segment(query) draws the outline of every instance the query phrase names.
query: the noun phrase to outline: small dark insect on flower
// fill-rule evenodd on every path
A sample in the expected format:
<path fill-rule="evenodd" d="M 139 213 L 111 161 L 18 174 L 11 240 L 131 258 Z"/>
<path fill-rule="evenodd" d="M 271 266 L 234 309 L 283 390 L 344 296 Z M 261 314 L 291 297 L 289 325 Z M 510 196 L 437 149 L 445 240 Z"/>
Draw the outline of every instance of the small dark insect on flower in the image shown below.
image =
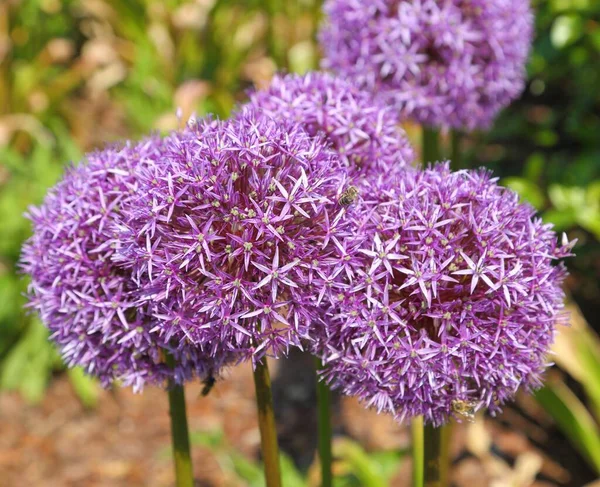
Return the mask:
<path fill-rule="evenodd" d="M 216 381 L 215 377 L 211 374 L 209 374 L 203 382 L 202 381 L 204 387 L 203 388 L 201 392 L 201 397 L 205 397 L 209 394 L 216 383 Z"/>
<path fill-rule="evenodd" d="M 354 186 L 350 186 L 339 196 L 338 201 L 339 205 L 345 207 L 349 206 L 354 203 L 357 198 L 359 193 L 358 189 Z"/>
<path fill-rule="evenodd" d="M 466 401 L 458 399 L 452 401 L 452 410 L 461 417 L 465 419 L 469 422 L 474 422 L 475 418 L 474 414 L 477 403 L 472 401 Z"/>
<path fill-rule="evenodd" d="M 406 171 L 395 177 L 385 176 L 373 183 L 368 177 L 356 183 L 361 195 L 352 208 L 352 220 L 359 222 L 360 242 L 345 241 L 350 258 L 341 257 L 347 267 L 332 278 L 330 304 L 318 352 L 326 366 L 322 377 L 347 395 L 356 395 L 368 405 L 393 413 L 400 422 L 422 414 L 426 423 L 438 426 L 447 422 L 451 416 L 470 421 L 478 409 L 487 409 L 493 414 L 512 398 L 519 387 L 534 389 L 541 384 L 540 376 L 547 366 L 547 356 L 556 328 L 565 323 L 563 282 L 567 274 L 564 264 L 554 262 L 570 255 L 575 242 L 565 236 L 561 243 L 548 224 L 537 217 L 533 208 L 521 202 L 516 194 L 498 185 L 496 179 L 486 171 L 451 171 L 445 162 L 420 171 Z"/>
<path fill-rule="evenodd" d="M 145 299 L 152 301 L 159 327 L 164 327 L 164 339 L 182 343 L 192 342 L 200 349 L 210 350 L 210 357 L 235 355 L 238 360 L 284 355 L 293 346 L 298 346 L 321 314 L 321 301 L 333 299 L 328 283 L 329 275 L 337 275 L 347 262 L 335 257 L 346 239 L 355 239 L 355 220 L 346 216 L 336 201 L 351 179 L 346 166 L 324 140 L 312 137 L 296 124 L 275 120 L 250 110 L 226 121 L 201 121 L 178 135 L 168 144 L 165 157 L 140 169 L 133 191 L 141 196 L 132 198 L 130 217 L 123 225 L 122 243 L 118 250 L 120 262 L 131 267 Z M 202 378 L 218 375 L 219 368 L 206 367 Z M 207 394 L 213 381 L 209 378 L 205 383 Z"/>

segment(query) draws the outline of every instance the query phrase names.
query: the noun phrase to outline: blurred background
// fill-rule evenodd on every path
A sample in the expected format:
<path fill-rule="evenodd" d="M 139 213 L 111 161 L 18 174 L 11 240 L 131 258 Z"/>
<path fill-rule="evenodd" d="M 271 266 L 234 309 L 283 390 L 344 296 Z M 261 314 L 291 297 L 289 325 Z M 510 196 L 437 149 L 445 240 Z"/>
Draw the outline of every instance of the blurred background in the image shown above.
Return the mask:
<path fill-rule="evenodd" d="M 21 245 L 31 228 L 22 215 L 29 205 L 40 203 L 48 187 L 56 182 L 68 162 L 80 160 L 84 152 L 117 140 L 179 128 L 178 107 L 184 121 L 193 113 L 225 117 L 253 86 L 265 86 L 277 68 L 301 73 L 319 66 L 319 51 L 314 38 L 322 15 L 320 0 L 0 0 L 0 432 L 0 486 L 172 486 L 166 397 L 155 389 L 136 396 L 129 391 L 103 391 L 79 370 L 66 371 L 38 319 L 23 312 L 25 283 L 16 269 Z M 578 241 L 576 258 L 567 260 L 571 275 L 567 283 L 572 326 L 559 332 L 547 385 L 533 397 L 523 395 L 498 418 L 481 417 L 475 424 L 455 427 L 453 481 L 456 486 L 591 486 L 600 475 L 600 129 L 600 0 L 536 0 L 537 35 L 529 66 L 529 83 L 521 98 L 503 113 L 490 133 L 470 134 L 465 145 L 470 166 L 486 165 L 540 211 L 543 218 Z M 199 486 L 262 486 L 251 373 L 246 367 L 231 369 L 207 399 L 198 396 L 202 385 L 191 385 L 187 393 Z M 405 429 L 345 398 L 337 398 L 335 455 L 338 486 L 407 486 L 410 478 L 409 437 Z M 275 398 L 284 457 L 284 486 L 318 486 L 314 458 L 316 422 L 311 358 L 295 353 L 289 360 L 275 365 Z M 419 130 L 409 124 L 404 128 L 418 142 Z"/>

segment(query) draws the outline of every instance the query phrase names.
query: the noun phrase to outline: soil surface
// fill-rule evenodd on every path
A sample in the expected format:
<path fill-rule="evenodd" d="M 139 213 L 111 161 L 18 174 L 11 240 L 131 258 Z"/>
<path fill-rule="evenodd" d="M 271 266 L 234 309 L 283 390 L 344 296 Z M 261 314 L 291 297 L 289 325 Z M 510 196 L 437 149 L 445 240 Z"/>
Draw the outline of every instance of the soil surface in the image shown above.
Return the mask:
<path fill-rule="evenodd" d="M 126 389 L 101 392 L 97 406 L 87 411 L 80 403 L 65 375 L 54 378 L 42 403 L 30 406 L 16 394 L 0 394 L 0 487 L 115 487 L 136 486 L 165 487 L 174 485 L 169 446 L 170 440 L 167 394 L 158 389 L 149 389 L 137 395 Z M 453 463 L 452 484 L 458 487 L 583 486 L 594 479 L 590 469 L 529 397 L 521 396 L 515 405 L 510 407 L 498 418 L 479 418 L 473 425 L 455 424 L 452 447 Z M 202 383 L 189 384 L 186 394 L 197 486 L 214 487 L 241 487 L 247 484 L 234 473 L 231 464 L 231 452 L 237 452 L 253 462 L 259 459 L 259 432 L 257 424 L 251 368 L 242 364 L 226 372 L 207 397 L 201 397 Z M 315 464 L 316 432 L 315 390 L 312 357 L 295 352 L 287 361 L 271 362 L 271 367 L 281 447 L 308 476 L 310 486 L 318 486 L 317 468 Z M 334 430 L 337 439 L 347 437 L 359 443 L 368 451 L 409 449 L 409 432 L 390 418 L 365 409 L 355 400 L 335 396 L 334 401 Z M 391 487 L 410 486 L 411 466 L 409 457 L 401 462 L 390 483 Z"/>

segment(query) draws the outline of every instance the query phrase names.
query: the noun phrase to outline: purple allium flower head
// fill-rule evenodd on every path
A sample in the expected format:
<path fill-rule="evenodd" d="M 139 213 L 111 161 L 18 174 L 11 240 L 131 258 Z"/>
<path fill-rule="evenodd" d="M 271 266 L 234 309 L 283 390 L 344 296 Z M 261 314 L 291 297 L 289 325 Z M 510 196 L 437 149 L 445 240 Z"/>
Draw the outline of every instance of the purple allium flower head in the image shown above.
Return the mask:
<path fill-rule="evenodd" d="M 397 106 L 404 118 L 412 118 L 425 125 L 472 129 L 489 126 L 499 111 L 520 95 L 524 87 L 525 65 L 532 41 L 534 17 L 528 0 L 375 0 L 369 3 L 358 0 L 327 0 L 324 7 L 329 19 L 319 36 L 325 53 L 324 66 L 354 79 L 362 86 L 381 94 Z"/>
<path fill-rule="evenodd" d="M 138 190 L 135 174 L 138 167 L 162 158 L 163 141 L 156 137 L 139 143 L 110 148 L 90 154 L 85 162 L 69 169 L 64 177 L 49 193 L 41 206 L 30 209 L 28 216 L 33 222 L 33 235 L 23 247 L 22 269 L 31 275 L 30 306 L 39 312 L 43 323 L 50 329 L 52 339 L 58 346 L 66 363 L 71 366 L 80 365 L 90 374 L 98 376 L 105 387 L 115 382 L 141 390 L 146 383 L 163 385 L 169 377 L 180 383 L 194 375 L 202 377 L 218 368 L 228 357 L 209 358 L 198 354 L 193 347 L 172 347 L 156 327 L 157 318 L 153 317 L 152 303 L 143 300 L 138 286 L 132 278 L 132 273 L 115 262 L 113 258 L 119 247 L 120 221 L 127 212 L 128 203 Z M 170 351 L 178 365 L 172 370 L 165 365 L 164 351 Z"/>
<path fill-rule="evenodd" d="M 193 125 L 182 136 L 170 140 L 165 155 L 153 166 L 147 166 L 140 172 L 138 200 L 134 201 L 128 232 L 129 245 L 123 247 L 122 258 L 136 269 L 136 277 L 159 309 L 163 329 L 171 340 L 193 344 L 212 356 L 231 352 L 257 360 L 266 354 L 279 355 L 309 336 L 309 327 L 318 317 L 318 303 L 330 296 L 329 277 L 344 268 L 345 249 L 343 243 L 350 233 L 344 207 L 337 201 L 348 186 L 347 171 L 337 155 L 318 138 L 312 138 L 298 126 L 246 112 L 231 120 Z"/>
<path fill-rule="evenodd" d="M 303 76 L 294 74 L 275 76 L 268 90 L 254 92 L 246 109 L 253 110 L 257 109 L 277 120 L 290 120 L 298 123 L 312 136 L 322 135 L 338 154 L 353 173 L 365 174 L 403 168 L 414 161 L 414 152 L 403 131 L 395 112 L 379 102 L 369 93 L 357 88 L 351 82 L 324 72 L 312 72 Z"/>
<path fill-rule="evenodd" d="M 440 425 L 453 415 L 469 419 L 474 410 L 487 406 L 493 414 L 522 386 L 532 389 L 539 386 L 556 325 L 564 319 L 562 283 L 567 271 L 562 264 L 554 265 L 556 259 L 569 255 L 574 242 L 563 241 L 559 246 L 550 225 L 542 223 L 529 205 L 519 203 L 517 194 L 501 187 L 484 170 L 450 172 L 448 164 L 440 164 L 421 171 L 408 171 L 396 182 L 386 181 L 362 191 L 366 199 L 361 231 L 370 237 L 358 252 L 363 259 L 353 258 L 349 269 L 335 285 L 345 296 L 331 312 L 332 318 L 326 325 L 321 353 L 326 364 L 325 378 L 334 386 L 384 411 L 391 411 L 401 420 L 424 414 L 426 422 Z"/>

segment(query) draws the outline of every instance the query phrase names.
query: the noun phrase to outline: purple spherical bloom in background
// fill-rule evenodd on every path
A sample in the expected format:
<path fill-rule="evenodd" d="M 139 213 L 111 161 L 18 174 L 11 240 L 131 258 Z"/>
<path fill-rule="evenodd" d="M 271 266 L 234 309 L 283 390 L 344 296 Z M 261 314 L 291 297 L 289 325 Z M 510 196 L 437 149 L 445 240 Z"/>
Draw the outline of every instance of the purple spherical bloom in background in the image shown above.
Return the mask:
<path fill-rule="evenodd" d="M 133 268 L 147 298 L 156 304 L 165 334 L 172 342 L 192 344 L 210 356 L 232 353 L 257 360 L 266 354 L 278 356 L 292 346 L 300 346 L 303 338 L 310 338 L 309 331 L 312 322 L 318 319 L 318 304 L 329 297 L 332 275 L 344 269 L 348 252 L 344 245 L 347 235 L 354 235 L 339 199 L 349 185 L 346 169 L 336 154 L 325 146 L 321 139 L 310 137 L 301 127 L 246 112 L 231 121 L 193 124 L 185 133 L 168 141 L 166 153 L 155 165 L 140 170 L 138 198 L 132 202 L 132 216 L 122 237 L 130 242 L 120 250 L 121 259 Z"/>
<path fill-rule="evenodd" d="M 85 162 L 69 169 L 63 179 L 51 189 L 41 207 L 31 208 L 28 217 L 33 221 L 33 235 L 23 247 L 22 269 L 31 275 L 30 306 L 40 313 L 41 319 L 51 332 L 50 339 L 57 344 L 66 363 L 70 366 L 81 365 L 90 374 L 97 376 L 105 387 L 115 382 L 140 390 L 147 383 L 163 385 L 169 377 L 180 383 L 195 375 L 202 377 L 225 362 L 228 357 L 209 358 L 201 356 L 191 347 L 172 348 L 156 327 L 157 319 L 153 316 L 152 303 L 142 300 L 138 286 L 131 277 L 131 271 L 115 263 L 113 258 L 120 245 L 118 237 L 120 220 L 127 211 L 128 202 L 138 191 L 135 174 L 137 168 L 162 158 L 163 142 L 160 138 L 151 138 L 140 143 L 111 148 L 90 154 Z M 164 353 L 167 349 L 174 357 L 178 365 L 172 370 L 166 366 Z"/>
<path fill-rule="evenodd" d="M 277 120 L 293 121 L 301 125 L 311 136 L 323 135 L 353 173 L 364 174 L 400 169 L 413 162 L 414 152 L 408 141 L 395 112 L 379 102 L 369 93 L 359 89 L 349 81 L 340 78 L 324 72 L 312 72 L 303 76 L 294 74 L 275 76 L 267 90 L 259 91 L 252 94 L 246 110 L 258 110 Z"/>
<path fill-rule="evenodd" d="M 518 97 L 524 88 L 525 66 L 532 41 L 534 17 L 528 0 L 376 0 L 368 3 L 358 0 L 327 0 L 324 7 L 329 18 L 320 36 L 325 55 L 323 66 L 354 79 L 362 86 L 382 95 L 397 107 L 403 118 L 410 118 L 429 126 L 471 129 L 489 126 L 500 110 Z"/>
<path fill-rule="evenodd" d="M 562 284 L 567 272 L 562 264 L 554 265 L 556 259 L 569 255 L 574 242 L 557 243 L 555 233 L 535 215 L 532 207 L 520 203 L 517 194 L 501 187 L 484 170 L 450 172 L 448 164 L 440 164 L 423 171 L 408 171 L 398 180 L 381 182 L 371 187 L 365 182 L 361 232 L 371 236 L 358 252 L 363 258 L 352 258 L 350 267 L 334 285 L 341 297 L 325 329 L 321 353 L 326 366 L 325 378 L 335 387 L 384 411 L 392 411 L 400 421 L 424 414 L 426 422 L 440 425 L 453 416 L 469 419 L 475 410 L 486 406 L 493 414 L 522 387 L 538 388 L 557 323 L 564 321 Z"/>

